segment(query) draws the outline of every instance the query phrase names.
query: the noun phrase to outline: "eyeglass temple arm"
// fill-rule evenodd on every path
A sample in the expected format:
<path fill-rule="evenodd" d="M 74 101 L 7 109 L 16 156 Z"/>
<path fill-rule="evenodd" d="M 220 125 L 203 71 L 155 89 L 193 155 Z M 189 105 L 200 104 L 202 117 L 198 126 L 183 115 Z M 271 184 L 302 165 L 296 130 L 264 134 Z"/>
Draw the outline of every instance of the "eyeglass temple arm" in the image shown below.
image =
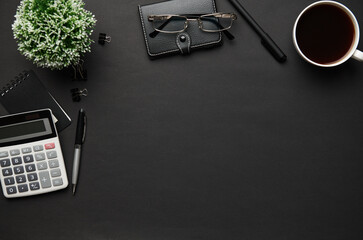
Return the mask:
<path fill-rule="evenodd" d="M 234 35 L 231 34 L 228 30 L 224 30 L 223 32 L 227 37 L 229 40 L 233 40 L 235 38 Z"/>
<path fill-rule="evenodd" d="M 224 30 L 223 32 L 227 37 L 228 39 L 233 40 L 235 38 L 234 35 L 231 34 L 228 30 Z M 210 19 L 203 19 L 209 21 L 217 25 L 218 27 L 223 28 L 218 21 Z M 149 35 L 151 38 L 155 38 L 160 32 L 155 30 L 154 31 L 149 34 Z M 171 20 L 171 19 L 170 17 L 167 21 L 160 26 L 158 27 L 161 31 Z"/>

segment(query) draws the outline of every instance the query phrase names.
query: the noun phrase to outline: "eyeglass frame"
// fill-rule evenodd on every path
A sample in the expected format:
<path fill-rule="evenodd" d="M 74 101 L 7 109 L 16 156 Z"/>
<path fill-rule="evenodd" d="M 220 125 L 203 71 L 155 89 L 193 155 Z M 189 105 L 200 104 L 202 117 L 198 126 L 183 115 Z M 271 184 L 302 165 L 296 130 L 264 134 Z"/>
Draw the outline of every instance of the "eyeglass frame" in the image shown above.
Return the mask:
<path fill-rule="evenodd" d="M 218 13 L 202 14 L 185 14 L 181 15 L 175 14 L 169 14 L 149 15 L 148 17 L 148 21 L 153 22 L 152 26 L 156 32 L 150 34 L 150 37 L 155 37 L 159 32 L 163 33 L 172 34 L 183 32 L 188 28 L 190 20 L 191 21 L 198 21 L 198 28 L 205 32 L 225 32 L 228 37 L 228 38 L 232 39 L 234 38 L 232 34 L 231 34 L 226 30 L 228 30 L 232 27 L 233 23 L 233 21 L 237 19 L 237 15 L 233 13 L 229 13 L 217 12 Z M 228 27 L 215 30 L 212 30 L 204 29 L 202 19 L 204 17 L 215 16 L 217 15 L 221 15 L 222 17 L 227 15 L 231 19 L 231 23 Z M 161 25 L 161 26 L 165 27 L 169 22 L 169 20 L 173 17 L 178 17 L 185 18 L 184 28 L 182 30 L 174 31 L 164 31 L 159 29 L 155 27 L 154 22 L 156 19 L 154 18 L 162 18 L 159 20 L 166 20 L 166 22 Z M 196 18 L 187 18 L 189 17 L 198 17 Z M 220 26 L 221 26 L 219 22 L 216 23 Z"/>

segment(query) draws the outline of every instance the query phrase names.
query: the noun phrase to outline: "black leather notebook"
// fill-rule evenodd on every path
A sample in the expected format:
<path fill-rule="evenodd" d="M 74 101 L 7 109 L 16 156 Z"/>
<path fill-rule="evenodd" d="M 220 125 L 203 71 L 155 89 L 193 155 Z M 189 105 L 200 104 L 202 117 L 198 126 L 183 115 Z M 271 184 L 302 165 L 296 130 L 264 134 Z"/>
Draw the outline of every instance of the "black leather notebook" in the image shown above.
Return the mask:
<path fill-rule="evenodd" d="M 51 109 L 53 114 L 56 119 L 56 126 L 59 133 L 61 131 L 71 124 L 71 119 L 59 104 L 54 98 L 47 90 L 43 84 L 32 70 L 29 71 L 25 71 L 6 84 L 6 85 L 0 88 L 0 102 L 9 113 L 12 114 L 47 108 Z"/>
<path fill-rule="evenodd" d="M 197 49 L 214 47 L 222 45 L 222 36 L 220 32 L 207 32 L 201 31 L 196 21 L 191 21 L 188 25 L 184 32 L 174 34 L 164 33 L 157 34 L 157 36 L 150 36 L 155 30 L 152 22 L 148 21 L 148 16 L 152 15 L 167 14 L 177 14 L 181 15 L 190 14 L 207 14 L 216 12 L 215 0 L 171 0 L 145 5 L 139 5 L 138 7 L 146 46 L 149 57 L 154 58 L 175 54 L 188 54 Z"/>

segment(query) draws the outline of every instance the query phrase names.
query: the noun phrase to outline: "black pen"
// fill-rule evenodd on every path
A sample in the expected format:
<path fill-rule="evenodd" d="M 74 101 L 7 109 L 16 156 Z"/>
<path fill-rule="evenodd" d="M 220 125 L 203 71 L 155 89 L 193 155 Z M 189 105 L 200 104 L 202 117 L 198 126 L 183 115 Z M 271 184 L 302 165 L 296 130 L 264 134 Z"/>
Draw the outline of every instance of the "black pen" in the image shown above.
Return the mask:
<path fill-rule="evenodd" d="M 73 196 L 75 193 L 78 177 L 79 168 L 80 164 L 81 152 L 82 144 L 83 144 L 85 140 L 86 128 L 86 117 L 85 112 L 82 108 L 79 110 L 78 119 L 76 133 L 75 145 L 74 156 L 73 166 L 72 179 L 72 186 Z"/>
<path fill-rule="evenodd" d="M 229 0 L 231 3 L 244 18 L 260 37 L 261 38 L 261 42 L 273 56 L 277 61 L 281 62 L 285 62 L 287 58 L 287 57 L 277 45 L 271 38 L 257 23 L 252 17 L 244 8 L 238 0 Z"/>

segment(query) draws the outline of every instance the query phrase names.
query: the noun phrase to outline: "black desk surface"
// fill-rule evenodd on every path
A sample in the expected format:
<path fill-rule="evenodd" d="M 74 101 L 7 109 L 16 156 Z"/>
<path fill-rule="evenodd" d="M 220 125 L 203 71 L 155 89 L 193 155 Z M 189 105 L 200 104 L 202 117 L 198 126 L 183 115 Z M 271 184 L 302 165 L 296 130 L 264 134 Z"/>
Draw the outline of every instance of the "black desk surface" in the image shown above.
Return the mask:
<path fill-rule="evenodd" d="M 277 63 L 262 46 L 257 36 L 240 15 L 231 32 L 237 37 L 234 41 L 227 41 L 219 48 L 196 52 L 187 57 L 177 56 L 151 61 L 147 57 L 136 5 L 154 2 L 151 0 L 86 0 L 86 8 L 94 13 L 98 21 L 92 38 L 96 41 L 99 32 L 104 32 L 112 37 L 112 42 L 104 47 L 95 43 L 86 58 L 89 80 L 85 82 L 72 82 L 68 72 L 37 68 L 17 51 L 11 28 L 18 1 L 0 1 L 1 84 L 25 69 L 33 69 L 74 120 L 73 124 L 59 135 L 70 179 L 71 173 L 77 113 L 80 107 L 86 108 L 88 118 L 88 131 L 83 153 L 79 184 L 76 196 L 72 196 L 70 188 L 50 194 L 11 200 L 0 198 L 0 239 L 108 239 L 146 239 L 150 240 L 221 239 L 363 239 L 363 190 L 363 70 L 361 62 L 350 60 L 341 66 L 330 69 L 317 68 L 306 63 L 298 56 L 293 46 L 291 34 L 294 22 L 300 11 L 313 1 L 283 0 L 243 1 L 244 6 L 287 54 L 289 60 L 284 64 Z M 363 6 L 361 0 L 342 0 L 355 14 L 357 19 L 363 24 Z M 72 103 L 70 88 L 88 88 L 89 96 L 78 103 Z M 216 0 L 218 11 L 235 11 L 227 0 Z M 363 50 L 362 42 L 358 47 Z"/>

